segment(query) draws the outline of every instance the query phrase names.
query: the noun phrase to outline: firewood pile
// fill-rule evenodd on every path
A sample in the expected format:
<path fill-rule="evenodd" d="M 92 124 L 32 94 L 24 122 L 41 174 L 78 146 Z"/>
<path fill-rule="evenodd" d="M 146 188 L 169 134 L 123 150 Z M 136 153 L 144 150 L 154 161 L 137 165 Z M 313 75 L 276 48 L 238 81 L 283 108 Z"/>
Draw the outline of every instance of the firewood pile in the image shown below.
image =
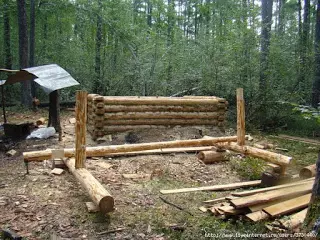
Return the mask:
<path fill-rule="evenodd" d="M 228 196 L 211 200 L 204 201 L 205 206 L 200 207 L 199 209 L 204 212 L 208 212 L 221 219 L 224 219 L 237 216 L 248 221 L 254 222 L 278 219 L 273 222 L 266 225 L 268 229 L 280 231 L 292 230 L 300 226 L 303 222 L 306 215 L 308 205 L 310 201 L 312 189 L 314 181 L 314 177 L 301 180 L 291 183 L 245 191 L 237 191 Z"/>

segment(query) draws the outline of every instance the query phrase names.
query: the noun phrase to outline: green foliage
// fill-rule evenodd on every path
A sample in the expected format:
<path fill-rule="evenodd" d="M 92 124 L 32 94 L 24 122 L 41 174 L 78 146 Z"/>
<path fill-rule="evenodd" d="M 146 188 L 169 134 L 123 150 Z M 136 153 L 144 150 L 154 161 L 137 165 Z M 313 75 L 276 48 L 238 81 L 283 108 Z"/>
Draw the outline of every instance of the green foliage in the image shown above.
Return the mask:
<path fill-rule="evenodd" d="M 266 165 L 264 161 L 263 160 L 251 157 L 246 157 L 242 159 L 236 158 L 231 158 L 230 162 L 232 167 L 243 179 L 250 180 L 256 180 L 261 179 L 261 175 L 262 173 L 265 169 Z"/>

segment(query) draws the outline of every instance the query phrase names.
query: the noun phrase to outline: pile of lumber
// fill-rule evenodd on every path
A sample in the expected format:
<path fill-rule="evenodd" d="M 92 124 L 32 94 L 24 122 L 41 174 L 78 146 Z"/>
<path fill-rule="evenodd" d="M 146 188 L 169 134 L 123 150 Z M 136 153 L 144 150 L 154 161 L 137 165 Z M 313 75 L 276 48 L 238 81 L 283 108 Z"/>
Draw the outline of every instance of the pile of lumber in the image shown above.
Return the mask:
<path fill-rule="evenodd" d="M 249 221 L 256 222 L 266 220 L 270 220 L 287 215 L 290 215 L 284 219 L 277 220 L 275 223 L 279 229 L 292 229 L 298 227 L 304 220 L 306 213 L 306 209 L 310 201 L 313 183 L 314 183 L 314 178 L 309 178 L 292 183 L 279 185 L 265 188 L 261 188 L 239 192 L 234 192 L 229 196 L 221 198 L 205 201 L 206 206 L 199 207 L 201 211 L 209 212 L 219 218 L 227 218 L 231 216 L 241 216 Z M 274 226 L 268 225 L 269 230 Z"/>
<path fill-rule="evenodd" d="M 225 99 L 216 97 L 184 96 L 186 97 L 157 97 L 111 96 L 102 96 L 95 94 L 88 94 L 88 129 L 93 138 L 101 137 L 107 134 L 135 129 L 160 127 L 175 126 L 179 125 L 184 126 L 201 126 L 206 125 L 223 127 L 225 123 L 225 117 L 228 103 Z"/>

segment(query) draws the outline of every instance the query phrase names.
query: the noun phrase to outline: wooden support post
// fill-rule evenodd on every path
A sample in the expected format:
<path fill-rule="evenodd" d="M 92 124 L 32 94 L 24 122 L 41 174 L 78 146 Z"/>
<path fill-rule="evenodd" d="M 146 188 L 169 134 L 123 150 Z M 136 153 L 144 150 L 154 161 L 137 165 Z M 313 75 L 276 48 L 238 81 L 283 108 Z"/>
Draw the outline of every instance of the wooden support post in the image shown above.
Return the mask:
<path fill-rule="evenodd" d="M 5 100 L 4 91 L 4 87 L 5 86 L 1 85 L 1 89 L 2 103 L 3 117 L 4 123 L 8 123 L 7 122 L 5 107 Z"/>
<path fill-rule="evenodd" d="M 238 88 L 237 91 L 237 144 L 241 146 L 245 145 L 245 108 L 244 103 L 243 88 Z"/>
<path fill-rule="evenodd" d="M 87 108 L 87 92 L 85 91 L 77 91 L 76 96 L 76 122 L 75 133 L 76 137 L 75 152 L 75 168 L 85 168 L 86 152 L 86 130 Z"/>

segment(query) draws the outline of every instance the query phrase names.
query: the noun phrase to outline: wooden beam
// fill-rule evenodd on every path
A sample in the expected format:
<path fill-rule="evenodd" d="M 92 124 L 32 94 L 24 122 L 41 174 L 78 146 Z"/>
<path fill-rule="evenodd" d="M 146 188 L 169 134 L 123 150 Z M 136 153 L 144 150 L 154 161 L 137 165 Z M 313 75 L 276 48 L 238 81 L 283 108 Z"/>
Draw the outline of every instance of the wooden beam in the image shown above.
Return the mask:
<path fill-rule="evenodd" d="M 245 145 L 245 109 L 243 92 L 243 88 L 238 88 L 237 91 L 237 143 L 240 147 L 241 146 Z"/>
<path fill-rule="evenodd" d="M 293 183 L 285 184 L 280 185 L 271 187 L 262 188 L 251 190 L 239 192 L 235 192 L 231 194 L 234 196 L 242 197 L 251 195 L 259 193 L 267 192 L 273 190 L 295 186 L 302 185 L 306 183 L 306 181 L 314 181 L 314 178 L 310 178 L 302 181 L 298 181 Z"/>
<path fill-rule="evenodd" d="M 139 144 L 121 145 L 100 146 L 94 147 L 86 147 L 86 157 L 95 157 L 104 156 L 112 153 L 141 151 L 148 150 L 167 148 L 186 147 L 190 147 L 211 146 L 219 142 L 228 142 L 237 140 L 237 136 L 232 136 L 228 137 L 219 137 L 207 139 L 201 139 L 183 140 L 162 142 L 144 143 Z M 25 162 L 32 161 L 41 161 L 51 159 L 51 150 L 50 149 L 46 150 L 29 152 L 24 152 L 23 155 Z M 75 157 L 75 149 L 72 148 L 64 149 L 65 157 Z"/>
<path fill-rule="evenodd" d="M 290 213 L 303 208 L 307 207 L 310 201 L 311 196 L 311 192 L 310 194 L 308 194 L 291 199 L 263 208 L 263 211 L 267 213 L 273 217 L 284 215 L 288 213 Z"/>
<path fill-rule="evenodd" d="M 268 219 L 270 216 L 266 213 L 261 210 L 251 213 L 246 214 L 246 218 L 254 222 L 255 222 Z"/>
<path fill-rule="evenodd" d="M 85 166 L 86 154 L 86 130 L 87 108 L 87 92 L 85 91 L 77 91 L 76 94 L 76 113 L 75 142 L 76 140 L 75 149 L 75 168 L 84 168 Z"/>
<path fill-rule="evenodd" d="M 69 159 L 64 159 L 65 164 L 68 166 L 69 170 L 76 178 L 86 190 L 89 195 L 91 199 L 99 208 L 102 213 L 106 213 L 110 212 L 114 210 L 114 200 L 110 193 L 103 187 L 97 179 L 93 177 L 91 173 L 86 169 L 84 168 L 80 168 L 76 169 L 75 166 L 75 161 L 74 157 Z"/>
<path fill-rule="evenodd" d="M 279 220 L 280 223 L 283 228 L 290 230 L 294 229 L 298 227 L 303 223 L 307 213 L 308 208 L 306 208 L 301 211 L 299 211 L 299 212 L 289 216 L 284 219 Z"/>
<path fill-rule="evenodd" d="M 311 192 L 313 184 L 313 182 L 306 182 L 306 184 L 290 187 L 292 188 L 287 188 L 269 191 L 270 192 L 260 193 L 236 199 L 230 200 L 231 204 L 237 208 L 247 207 L 250 206 L 266 202 L 291 196 L 297 196 L 309 193 Z"/>
<path fill-rule="evenodd" d="M 238 144 L 234 143 L 229 143 L 231 144 L 227 144 L 223 145 L 225 148 L 230 150 L 248 155 L 255 157 L 260 158 L 268 162 L 279 165 L 284 168 L 289 164 L 292 158 L 291 157 L 276 153 L 256 148 L 248 146 L 239 146 Z"/>
<path fill-rule="evenodd" d="M 223 185 L 217 185 L 200 187 L 188 188 L 177 189 L 167 190 L 161 190 L 159 191 L 163 194 L 182 193 L 188 192 L 203 191 L 217 191 L 235 189 L 245 187 L 249 187 L 256 186 L 260 185 L 261 181 L 259 180 L 254 180 L 256 181 L 251 181 L 235 183 Z"/>

